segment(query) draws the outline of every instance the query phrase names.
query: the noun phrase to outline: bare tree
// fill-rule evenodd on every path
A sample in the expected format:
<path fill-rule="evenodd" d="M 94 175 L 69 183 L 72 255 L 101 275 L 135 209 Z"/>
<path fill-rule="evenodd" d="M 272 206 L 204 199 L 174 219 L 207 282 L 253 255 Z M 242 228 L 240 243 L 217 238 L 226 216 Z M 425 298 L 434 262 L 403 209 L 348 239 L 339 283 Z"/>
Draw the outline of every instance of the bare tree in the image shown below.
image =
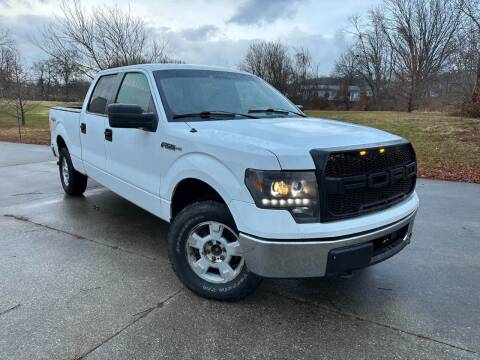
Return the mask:
<path fill-rule="evenodd" d="M 369 89 L 374 103 L 375 108 L 382 109 L 384 105 L 384 101 L 388 94 L 389 88 L 392 78 L 394 61 L 393 50 L 388 37 L 385 31 L 385 21 L 383 12 L 381 8 L 376 8 L 369 11 L 367 17 L 363 18 L 356 16 L 352 17 L 351 21 L 355 43 L 351 52 L 350 57 L 354 59 L 356 69 L 358 74 L 365 82 Z"/>
<path fill-rule="evenodd" d="M 0 98 L 3 112 L 14 117 L 17 121 L 20 139 L 21 137 L 21 126 L 25 126 L 26 122 L 26 113 L 32 109 L 31 104 L 26 100 L 27 96 L 28 88 L 26 79 L 26 75 L 21 64 L 15 42 L 9 35 L 7 31 L 0 29 Z"/>
<path fill-rule="evenodd" d="M 72 60 L 75 58 L 75 54 L 73 52 L 72 56 L 62 56 L 62 54 L 49 58 L 53 66 L 58 83 L 62 86 L 62 99 L 66 101 L 70 101 L 71 99 L 70 93 L 74 84 L 77 80 L 81 78 L 81 70 L 76 61 Z"/>
<path fill-rule="evenodd" d="M 41 34 L 41 40 L 35 40 L 36 44 L 50 56 L 69 64 L 73 65 L 89 76 L 95 71 L 114 67 L 141 63 L 158 62 L 166 62 L 170 60 L 166 53 L 166 44 L 153 39 L 143 19 L 132 16 L 130 12 L 124 12 L 117 6 L 106 6 L 95 8 L 88 12 L 79 0 L 73 0 L 69 1 L 63 0 L 61 7 L 63 17 L 57 16 L 50 26 L 45 27 Z"/>
<path fill-rule="evenodd" d="M 54 63 L 52 59 L 48 59 L 35 62 L 32 67 L 32 72 L 37 89 L 38 89 L 40 98 L 46 100 L 50 100 L 53 95 L 54 91 L 58 86 L 57 72 Z"/>
<path fill-rule="evenodd" d="M 15 118 L 17 122 L 20 141 L 21 139 L 21 127 L 26 125 L 26 117 L 27 113 L 33 110 L 36 105 L 27 99 L 31 99 L 31 87 L 29 87 L 27 75 L 22 66 L 19 58 L 16 52 L 15 53 L 14 60 L 12 64 L 11 71 L 8 81 L 7 91 L 3 101 L 4 102 L 3 107 L 6 114 Z"/>
<path fill-rule="evenodd" d="M 358 57 L 351 49 L 340 56 L 336 61 L 335 66 L 334 75 L 341 79 L 341 83 L 339 93 L 339 97 L 343 103 L 346 110 L 350 110 L 351 106 L 349 87 L 353 84 L 354 80 L 359 73 L 358 68 L 358 63 L 357 59 Z"/>
<path fill-rule="evenodd" d="M 457 0 L 457 6 L 460 12 L 464 15 L 464 19 L 461 30 L 458 36 L 458 40 L 459 46 L 457 47 L 456 58 L 457 69 L 462 79 L 462 84 L 467 87 L 466 91 L 468 95 L 464 102 L 464 110 L 470 115 L 480 116 L 480 0 Z"/>
<path fill-rule="evenodd" d="M 304 100 L 308 100 L 309 94 L 309 85 L 313 84 L 313 80 L 318 77 L 318 66 L 313 65 L 312 57 L 308 49 L 304 48 L 294 49 L 293 59 L 291 61 L 292 65 L 290 85 L 288 93 L 294 101 L 300 102 Z"/>
<path fill-rule="evenodd" d="M 455 50 L 454 43 L 454 36 L 460 22 L 460 12 L 453 0 L 385 0 L 385 30 L 393 50 L 393 55 L 396 60 L 394 69 L 397 80 L 400 85 L 397 89 L 407 98 L 407 110 L 412 112 L 418 105 L 418 100 L 425 96 L 428 90 L 427 84 L 432 77 L 444 70 Z"/>
<path fill-rule="evenodd" d="M 14 42 L 7 31 L 1 28 L 0 29 L 0 99 L 5 98 L 11 81 L 16 55 Z"/>
<path fill-rule="evenodd" d="M 292 61 L 290 57 L 288 47 L 279 42 L 258 41 L 251 44 L 245 57 L 240 66 L 240 68 L 258 76 L 268 82 L 284 94 L 288 93 L 290 80 L 292 72 Z"/>
<path fill-rule="evenodd" d="M 24 71 L 17 58 L 13 68 L 12 79 L 13 81 L 12 92 L 10 96 L 9 107 L 13 111 L 11 115 L 15 116 L 19 125 L 24 126 L 26 125 L 26 111 L 27 113 L 26 105 L 25 94 Z M 9 113 L 8 109 L 6 113 Z"/>

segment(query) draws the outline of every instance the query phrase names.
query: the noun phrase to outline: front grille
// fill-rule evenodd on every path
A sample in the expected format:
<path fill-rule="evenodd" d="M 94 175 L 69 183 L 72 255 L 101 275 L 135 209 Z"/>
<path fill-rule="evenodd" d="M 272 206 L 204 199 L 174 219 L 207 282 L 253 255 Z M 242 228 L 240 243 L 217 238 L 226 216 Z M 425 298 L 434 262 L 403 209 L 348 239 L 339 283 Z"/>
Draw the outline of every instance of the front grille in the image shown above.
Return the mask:
<path fill-rule="evenodd" d="M 330 154 L 328 158 L 325 170 L 325 176 L 330 177 L 345 177 L 361 175 L 380 171 L 409 163 L 414 159 L 413 149 L 408 144 L 398 146 L 384 147 L 385 153 L 380 155 L 377 148 L 372 149 L 364 156 L 360 156 L 358 150 L 354 151 L 335 153 Z"/>
<path fill-rule="evenodd" d="M 407 143 L 397 144 L 397 145 L 332 152 L 317 150 L 311 152 L 316 165 L 321 200 L 320 221 L 324 222 L 339 219 L 343 219 L 358 216 L 368 212 L 384 209 L 400 201 L 413 192 L 416 179 L 416 160 L 414 151 L 411 145 Z M 365 155 L 360 155 L 360 150 L 366 151 Z M 381 153 L 380 149 L 385 149 Z"/>

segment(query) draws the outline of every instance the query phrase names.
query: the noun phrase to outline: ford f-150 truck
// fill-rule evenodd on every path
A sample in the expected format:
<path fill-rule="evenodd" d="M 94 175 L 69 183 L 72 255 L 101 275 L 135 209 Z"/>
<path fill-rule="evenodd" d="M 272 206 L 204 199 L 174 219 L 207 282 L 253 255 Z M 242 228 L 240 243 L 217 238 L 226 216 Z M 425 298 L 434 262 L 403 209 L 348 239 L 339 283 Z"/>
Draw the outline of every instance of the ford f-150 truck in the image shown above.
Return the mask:
<path fill-rule="evenodd" d="M 168 238 L 169 257 L 175 272 L 186 286 L 201 296 L 223 300 L 241 299 L 255 290 L 262 278 L 300 278 L 329 276 L 369 266 L 393 256 L 409 243 L 419 202 L 415 192 L 416 174 L 416 156 L 411 144 L 400 137 L 375 129 L 343 122 L 307 117 L 300 108 L 260 78 L 244 72 L 216 67 L 169 64 L 150 64 L 115 68 L 99 72 L 92 83 L 81 108 L 53 107 L 50 112 L 51 147 L 58 160 L 61 183 L 66 193 L 73 196 L 83 195 L 89 177 L 142 208 L 171 223 Z"/>

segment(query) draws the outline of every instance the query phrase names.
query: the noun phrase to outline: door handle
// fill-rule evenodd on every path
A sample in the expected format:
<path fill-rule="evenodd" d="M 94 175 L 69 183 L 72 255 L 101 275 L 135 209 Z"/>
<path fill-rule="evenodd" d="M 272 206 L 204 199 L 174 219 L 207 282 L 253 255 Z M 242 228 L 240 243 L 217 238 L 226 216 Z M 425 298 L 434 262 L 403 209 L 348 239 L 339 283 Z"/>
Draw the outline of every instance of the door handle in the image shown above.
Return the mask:
<path fill-rule="evenodd" d="M 113 134 L 112 129 L 105 129 L 104 133 L 105 137 L 105 141 L 106 140 L 111 142 L 113 137 Z"/>
<path fill-rule="evenodd" d="M 80 127 L 81 133 L 86 134 L 86 125 L 85 123 L 81 123 Z"/>

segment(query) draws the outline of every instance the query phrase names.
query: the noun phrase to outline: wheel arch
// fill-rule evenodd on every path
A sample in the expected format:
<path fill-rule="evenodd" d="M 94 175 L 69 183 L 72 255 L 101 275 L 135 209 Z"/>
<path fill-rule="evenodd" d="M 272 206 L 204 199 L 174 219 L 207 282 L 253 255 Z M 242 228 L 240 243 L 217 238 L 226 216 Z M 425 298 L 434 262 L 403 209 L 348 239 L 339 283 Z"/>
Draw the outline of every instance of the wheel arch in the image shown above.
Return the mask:
<path fill-rule="evenodd" d="M 72 126 L 67 129 L 63 123 L 60 120 L 56 125 L 52 131 L 52 135 L 51 140 L 53 148 L 54 146 L 55 153 L 59 155 L 61 148 L 64 147 L 69 151 L 75 170 L 82 174 L 87 175 L 82 159 L 82 147 L 81 149 L 79 134 L 78 137 L 78 141 L 73 141 L 76 137 L 75 133 L 71 133 L 74 131 L 73 126 Z"/>
<path fill-rule="evenodd" d="M 62 147 L 67 147 L 65 148 L 69 149 L 68 144 L 70 144 L 70 139 L 66 130 L 63 124 L 62 123 L 58 123 L 55 127 L 53 132 L 52 143 L 54 139 L 54 144 L 57 148 L 57 153 L 59 153 Z"/>
<path fill-rule="evenodd" d="M 179 189 L 179 185 L 182 181 L 193 182 L 197 181 L 196 184 L 204 183 L 203 187 L 213 190 L 211 193 L 217 194 L 214 198 L 219 199 L 228 206 L 233 216 L 235 215 L 230 208 L 230 202 L 234 199 L 238 200 L 251 201 L 250 196 L 245 187 L 243 179 L 245 171 L 241 169 L 237 172 L 235 172 L 225 165 L 218 159 L 210 155 L 202 153 L 190 153 L 182 156 L 175 160 L 168 168 L 160 187 L 160 196 L 172 205 L 176 191 Z M 171 212 L 172 206 L 170 206 L 170 216 L 171 220 L 175 212 Z"/>
<path fill-rule="evenodd" d="M 64 147 L 68 149 L 68 147 L 65 140 L 63 139 L 62 135 L 57 135 L 56 139 L 56 143 L 58 152 L 58 154 L 63 147 Z"/>
<path fill-rule="evenodd" d="M 192 203 L 199 201 L 205 201 L 209 200 L 214 201 L 228 205 L 225 200 L 216 189 L 205 181 L 194 177 L 187 177 L 177 183 L 172 194 L 170 206 L 170 216 L 172 220 L 177 216 L 179 212 Z"/>

